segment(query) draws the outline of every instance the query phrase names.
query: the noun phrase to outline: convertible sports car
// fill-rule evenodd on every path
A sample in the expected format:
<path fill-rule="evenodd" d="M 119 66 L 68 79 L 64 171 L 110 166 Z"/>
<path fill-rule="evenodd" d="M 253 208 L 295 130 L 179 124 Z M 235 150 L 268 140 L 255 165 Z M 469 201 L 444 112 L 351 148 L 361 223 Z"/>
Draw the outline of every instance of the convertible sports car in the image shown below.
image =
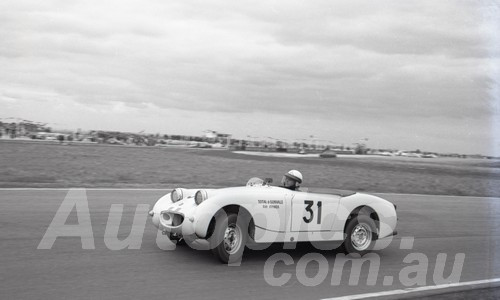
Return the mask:
<path fill-rule="evenodd" d="M 241 260 L 245 245 L 265 244 L 277 242 L 305 242 L 340 241 L 345 253 L 356 253 L 362 255 L 371 250 L 376 240 L 396 234 L 395 228 L 397 221 L 396 206 L 382 198 L 371 195 L 341 190 L 328 190 L 328 193 L 319 193 L 302 190 L 297 191 L 270 185 L 272 179 L 251 178 L 245 186 L 217 189 L 189 189 L 177 188 L 158 200 L 149 214 L 154 225 L 172 240 L 179 242 L 185 241 L 189 243 L 198 240 L 206 240 L 212 251 L 223 263 L 231 263 Z"/>

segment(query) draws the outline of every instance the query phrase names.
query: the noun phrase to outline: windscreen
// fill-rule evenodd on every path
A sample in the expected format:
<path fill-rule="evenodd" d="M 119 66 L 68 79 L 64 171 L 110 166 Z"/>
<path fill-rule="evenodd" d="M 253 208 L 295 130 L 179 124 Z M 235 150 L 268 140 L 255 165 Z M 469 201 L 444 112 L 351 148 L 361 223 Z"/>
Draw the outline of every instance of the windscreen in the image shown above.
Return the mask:
<path fill-rule="evenodd" d="M 254 177 L 249 180 L 248 181 L 246 185 L 247 186 L 262 186 L 264 182 L 263 180 L 257 177 Z"/>

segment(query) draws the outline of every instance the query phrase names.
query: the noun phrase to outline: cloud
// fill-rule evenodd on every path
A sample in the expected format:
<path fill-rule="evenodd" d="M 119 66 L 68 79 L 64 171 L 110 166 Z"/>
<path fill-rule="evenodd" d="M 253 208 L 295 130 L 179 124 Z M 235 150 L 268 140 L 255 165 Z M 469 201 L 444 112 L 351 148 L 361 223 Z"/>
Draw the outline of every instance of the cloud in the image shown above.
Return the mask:
<path fill-rule="evenodd" d="M 0 64 L 0 88 L 5 92 L 0 100 L 13 109 L 13 100 L 29 103 L 52 101 L 73 110 L 76 102 L 95 109 L 120 105 L 137 111 L 136 118 L 145 110 L 175 111 L 225 121 L 203 120 L 196 125 L 234 123 L 232 130 L 245 134 L 245 126 L 255 126 L 254 122 L 245 118 L 256 118 L 269 127 L 278 126 L 274 134 L 287 131 L 286 122 L 296 119 L 310 127 L 295 131 L 304 135 L 317 130 L 326 137 L 329 133 L 321 128 L 333 127 L 352 132 L 334 132 L 346 139 L 376 127 L 372 135 L 384 136 L 384 132 L 393 132 L 396 123 L 401 128 L 416 128 L 420 135 L 433 135 L 437 127 L 455 126 L 460 119 L 480 120 L 498 117 L 496 98 L 492 98 L 492 92 L 498 85 L 499 44 L 494 9 L 488 2 L 421 1 L 417 3 L 394 1 L 380 3 L 367 1 L 270 1 L 261 3 L 221 1 L 57 1 L 16 1 L 0 3 Z M 433 122 L 425 128 L 414 126 L 423 122 Z M 98 116 L 88 116 L 91 125 Z M 54 115 L 41 109 L 40 115 Z M 484 123 L 477 123 L 478 131 Z M 123 109 L 114 112 L 125 114 Z"/>

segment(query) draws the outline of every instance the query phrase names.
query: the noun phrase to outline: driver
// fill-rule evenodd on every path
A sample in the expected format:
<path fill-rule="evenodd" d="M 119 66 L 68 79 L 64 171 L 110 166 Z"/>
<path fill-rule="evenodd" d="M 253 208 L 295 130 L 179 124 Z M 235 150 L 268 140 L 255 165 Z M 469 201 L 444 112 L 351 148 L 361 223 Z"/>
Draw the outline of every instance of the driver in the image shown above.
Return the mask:
<path fill-rule="evenodd" d="M 295 170 L 291 170 L 284 174 L 284 175 L 281 182 L 282 186 L 291 190 L 298 190 L 299 186 L 302 182 L 303 178 L 302 174 L 299 171 Z"/>

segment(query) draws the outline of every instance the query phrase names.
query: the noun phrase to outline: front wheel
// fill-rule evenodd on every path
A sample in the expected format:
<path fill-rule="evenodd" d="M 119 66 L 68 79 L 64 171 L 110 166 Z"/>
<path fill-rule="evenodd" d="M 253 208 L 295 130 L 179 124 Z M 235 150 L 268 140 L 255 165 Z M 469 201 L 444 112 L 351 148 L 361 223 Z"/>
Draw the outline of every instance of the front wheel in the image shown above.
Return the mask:
<path fill-rule="evenodd" d="M 216 219 L 216 223 L 214 233 L 211 240 L 212 253 L 223 263 L 233 263 L 241 260 L 248 237 L 248 225 L 242 218 L 238 219 L 238 215 L 234 213 L 227 214 L 229 215 L 223 214 L 219 215 Z"/>
<path fill-rule="evenodd" d="M 346 228 L 346 237 L 343 244 L 343 249 L 346 254 L 351 254 L 355 253 L 361 255 L 368 253 L 373 247 L 377 235 L 376 226 L 374 220 L 367 216 L 360 215 L 355 217 L 350 220 Z"/>

